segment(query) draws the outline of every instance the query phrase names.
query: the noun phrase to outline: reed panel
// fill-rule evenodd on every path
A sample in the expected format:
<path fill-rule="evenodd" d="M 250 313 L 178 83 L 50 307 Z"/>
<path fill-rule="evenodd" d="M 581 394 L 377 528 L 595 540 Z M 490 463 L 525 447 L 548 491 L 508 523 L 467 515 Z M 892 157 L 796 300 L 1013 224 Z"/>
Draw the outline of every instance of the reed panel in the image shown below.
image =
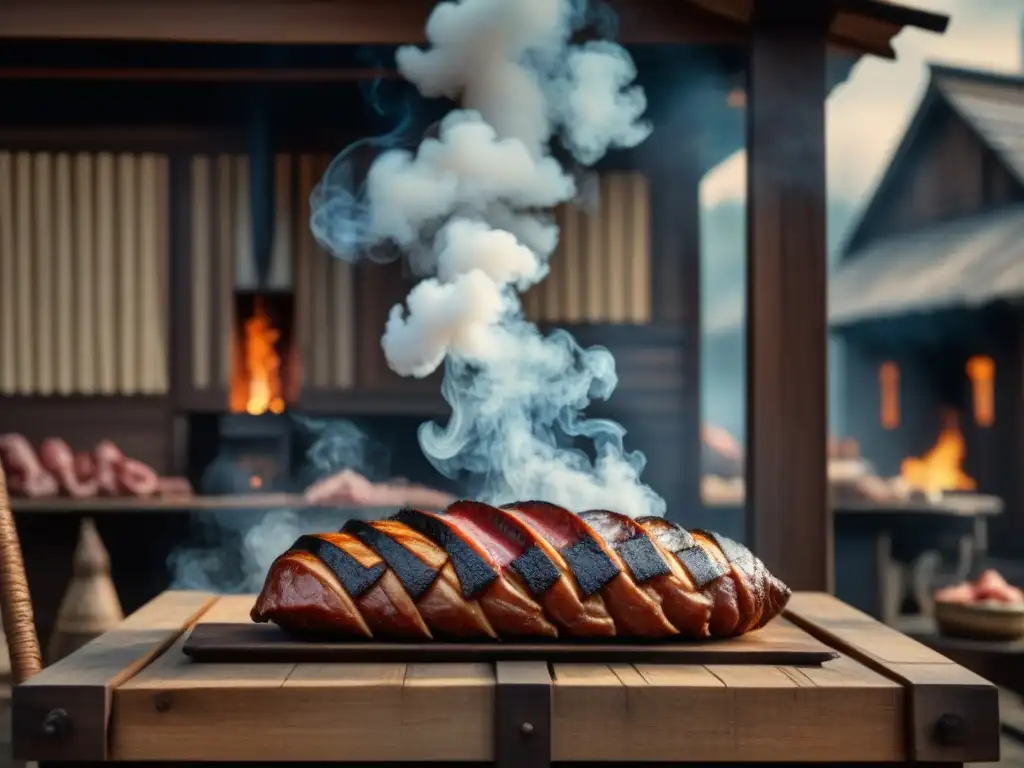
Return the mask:
<path fill-rule="evenodd" d="M 324 390 L 352 390 L 355 386 L 356 333 L 353 265 L 348 261 L 331 255 L 317 243 L 309 227 L 310 211 L 310 196 L 331 161 L 331 156 L 305 154 L 298 157 L 297 179 L 298 219 L 296 225 L 298 252 L 295 260 L 297 323 L 303 387 Z"/>
<path fill-rule="evenodd" d="M 602 174 L 599 185 L 599 200 L 592 207 L 568 204 L 559 207 L 555 214 L 560 230 L 559 244 L 551 258 L 549 276 L 522 296 L 524 312 L 533 322 L 583 324 L 609 323 L 618 324 L 647 324 L 651 322 L 650 196 L 646 177 L 633 171 Z"/>
<path fill-rule="evenodd" d="M 156 395 L 168 392 L 168 321 L 167 302 L 169 235 L 168 224 L 168 162 L 166 156 L 151 154 L 0 152 L 0 394 L 11 395 Z"/>

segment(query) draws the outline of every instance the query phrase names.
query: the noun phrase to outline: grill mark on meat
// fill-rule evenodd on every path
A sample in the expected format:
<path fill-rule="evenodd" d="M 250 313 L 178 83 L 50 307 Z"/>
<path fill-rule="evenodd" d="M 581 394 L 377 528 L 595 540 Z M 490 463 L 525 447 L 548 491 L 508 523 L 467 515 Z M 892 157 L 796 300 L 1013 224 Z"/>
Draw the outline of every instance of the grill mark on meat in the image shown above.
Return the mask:
<path fill-rule="evenodd" d="M 393 538 L 361 520 L 351 520 L 342 528 L 342 532 L 353 534 L 377 554 L 392 569 L 406 591 L 413 600 L 418 600 L 434 582 L 439 575 L 439 571 L 431 568 Z"/>
<path fill-rule="evenodd" d="M 447 552 L 458 577 L 463 595 L 467 600 L 476 596 L 492 584 L 499 577 L 497 571 L 493 568 L 461 538 L 456 534 L 440 516 L 418 510 L 405 509 L 398 512 L 392 519 L 405 524 L 436 542 Z"/>
<path fill-rule="evenodd" d="M 565 547 L 560 552 L 570 567 L 585 597 L 591 595 L 600 590 L 620 574 L 620 570 L 595 540 L 590 537 L 583 537 L 575 543 Z"/>
<path fill-rule="evenodd" d="M 364 567 L 342 548 L 315 535 L 302 535 L 288 550 L 294 552 L 304 552 L 314 556 L 326 565 L 337 578 L 349 595 L 354 599 L 359 597 L 370 589 L 384 574 L 388 566 L 383 562 L 368 568 Z"/>

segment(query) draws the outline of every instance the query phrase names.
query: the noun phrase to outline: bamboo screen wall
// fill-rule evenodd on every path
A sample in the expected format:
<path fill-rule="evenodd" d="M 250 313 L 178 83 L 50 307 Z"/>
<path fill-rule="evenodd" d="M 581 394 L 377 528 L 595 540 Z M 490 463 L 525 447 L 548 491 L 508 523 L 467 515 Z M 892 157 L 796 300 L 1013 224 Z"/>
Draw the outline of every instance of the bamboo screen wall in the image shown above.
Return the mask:
<path fill-rule="evenodd" d="M 556 213 L 561 235 L 558 247 L 551 258 L 551 273 L 544 281 L 523 295 L 524 312 L 534 322 L 646 324 L 651 322 L 651 267 L 649 191 L 647 179 L 641 173 L 604 173 L 600 180 L 600 205 L 590 212 L 571 205 L 561 206 Z"/>
<path fill-rule="evenodd" d="M 330 162 L 332 156 L 304 155 L 278 155 L 275 159 L 275 232 L 267 288 L 295 292 L 294 342 L 298 345 L 302 386 L 336 390 L 354 387 L 356 330 L 352 265 L 329 255 L 317 245 L 309 229 L 309 196 Z M 192 376 L 195 389 L 230 386 L 231 345 L 235 327 L 234 292 L 257 289 L 257 271 L 252 239 L 250 167 L 248 157 L 241 155 L 193 156 L 191 163 L 192 355 Z M 211 344 L 220 344 L 220 353 L 211 355 Z"/>
<path fill-rule="evenodd" d="M 165 156 L 151 154 L 0 152 L 0 393 L 7 395 L 117 395 L 162 394 L 168 392 L 168 162 Z"/>

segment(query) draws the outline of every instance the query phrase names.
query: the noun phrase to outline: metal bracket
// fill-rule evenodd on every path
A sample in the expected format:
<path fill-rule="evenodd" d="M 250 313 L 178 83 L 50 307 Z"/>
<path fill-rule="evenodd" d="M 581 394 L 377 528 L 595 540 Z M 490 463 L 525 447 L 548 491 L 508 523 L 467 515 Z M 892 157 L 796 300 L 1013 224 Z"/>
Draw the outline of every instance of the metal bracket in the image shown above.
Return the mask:
<path fill-rule="evenodd" d="M 520 661 L 497 661 L 496 666 L 495 722 L 495 768 L 549 768 L 551 761 L 552 680 L 546 662 Z"/>

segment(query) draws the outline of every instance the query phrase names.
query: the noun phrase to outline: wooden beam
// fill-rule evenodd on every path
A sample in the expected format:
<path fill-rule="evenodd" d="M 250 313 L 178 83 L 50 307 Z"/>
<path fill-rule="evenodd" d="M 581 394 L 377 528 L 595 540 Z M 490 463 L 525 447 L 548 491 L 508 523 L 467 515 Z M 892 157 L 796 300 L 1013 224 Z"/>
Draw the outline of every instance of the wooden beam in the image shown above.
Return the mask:
<path fill-rule="evenodd" d="M 20 0 L 6 0 L 0 4 L 0 38 L 41 39 L 144 40 L 174 42 L 294 44 L 396 44 L 425 42 L 425 23 L 437 0 L 245 0 Z M 662 0 L 619 0 L 613 4 L 619 15 L 619 39 L 628 43 L 721 43 L 742 41 L 744 26 L 690 3 L 666 3 Z"/>
<path fill-rule="evenodd" d="M 0 80 L 73 80 L 119 82 L 181 82 L 204 83 L 325 83 L 370 81 L 380 79 L 398 79 L 398 70 L 379 68 L 324 69 L 210 68 L 64 68 L 42 67 L 9 67 L 0 69 Z"/>
<path fill-rule="evenodd" d="M 747 292 L 747 543 L 779 577 L 796 590 L 826 590 L 831 587 L 833 547 L 826 472 L 827 411 L 825 102 L 826 92 L 826 39 L 830 18 L 824 3 L 786 4 L 761 0 L 756 9 L 751 32 L 747 122 L 748 175 Z"/>

